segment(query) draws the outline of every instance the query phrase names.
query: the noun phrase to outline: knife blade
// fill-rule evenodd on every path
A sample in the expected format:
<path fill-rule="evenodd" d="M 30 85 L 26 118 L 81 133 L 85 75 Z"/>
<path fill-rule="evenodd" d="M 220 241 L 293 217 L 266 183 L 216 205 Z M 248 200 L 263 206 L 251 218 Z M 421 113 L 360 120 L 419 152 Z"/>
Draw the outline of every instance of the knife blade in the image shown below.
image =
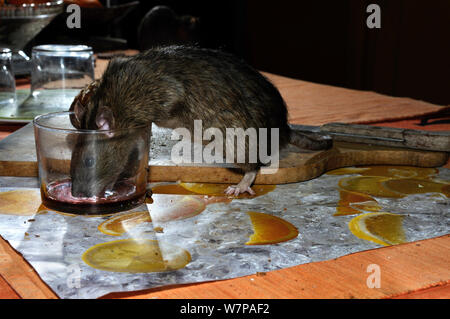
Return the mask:
<path fill-rule="evenodd" d="M 450 152 L 450 131 L 430 131 L 407 129 L 374 126 L 370 125 L 351 124 L 341 123 L 329 123 L 321 126 L 302 125 L 290 124 L 291 129 L 305 133 L 312 133 L 331 136 L 334 141 L 359 143 L 395 147 L 433 151 Z"/>

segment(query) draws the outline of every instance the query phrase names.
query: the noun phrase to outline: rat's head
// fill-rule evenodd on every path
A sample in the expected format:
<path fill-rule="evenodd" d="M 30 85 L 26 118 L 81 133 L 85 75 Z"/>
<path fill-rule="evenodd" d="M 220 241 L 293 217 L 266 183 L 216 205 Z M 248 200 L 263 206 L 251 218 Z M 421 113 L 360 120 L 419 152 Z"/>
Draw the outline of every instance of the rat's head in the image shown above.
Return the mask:
<path fill-rule="evenodd" d="M 147 113 L 136 107 L 136 99 L 146 105 L 148 101 L 142 98 L 138 99 L 135 95 L 141 96 L 138 90 L 131 89 L 139 79 L 135 79 L 136 72 L 128 70 L 126 66 L 130 64 L 128 59 L 113 59 L 101 79 L 92 83 L 80 92 L 73 102 L 70 108 L 72 112 L 70 119 L 73 126 L 80 131 L 70 144 L 72 145 L 71 173 L 72 183 L 72 195 L 80 197 L 102 196 L 107 191 L 112 189 L 117 181 L 125 175 L 133 175 L 138 159 L 134 154 L 142 149 L 142 140 L 149 142 L 147 137 L 143 138 L 147 132 L 148 122 L 143 115 Z M 90 134 L 82 130 L 94 130 Z"/>
<path fill-rule="evenodd" d="M 98 85 L 91 85 L 81 91 L 72 104 L 70 110 L 72 113 L 70 118 L 72 125 L 81 131 L 72 135 L 69 142 L 72 146 L 71 170 L 72 186 L 72 195 L 76 197 L 89 197 L 96 196 L 100 197 L 104 196 L 105 191 L 112 189 L 124 165 L 121 158 L 117 152 L 120 147 L 119 139 L 112 131 L 115 127 L 114 115 L 109 107 L 100 104 L 97 97 Z M 94 132 L 88 133 L 81 130 L 95 130 Z"/>
<path fill-rule="evenodd" d="M 80 131 L 68 137 L 68 142 L 71 146 L 72 150 L 72 154 L 70 171 L 72 182 L 72 195 L 76 197 L 90 197 L 94 196 L 103 197 L 106 191 L 112 190 L 119 176 L 126 165 L 128 148 L 124 131 L 114 131 L 117 127 L 113 112 L 110 106 L 106 105 L 104 90 L 101 79 L 93 82 L 81 91 L 72 103 L 70 110 L 72 113 L 70 119 L 73 126 Z M 92 132 L 85 131 L 92 130 Z"/>
<path fill-rule="evenodd" d="M 72 195 L 76 197 L 105 197 L 105 195 L 112 194 L 117 184 L 123 182 L 131 183 L 139 187 L 140 183 L 144 183 L 144 189 L 146 182 L 146 169 L 148 161 L 148 150 L 150 137 L 148 128 L 144 127 L 125 129 L 110 131 L 104 131 L 100 130 L 90 131 L 80 131 L 74 134 L 72 149 L 72 155 L 70 167 L 70 172 L 72 183 Z"/>
<path fill-rule="evenodd" d="M 107 133 L 82 133 L 76 136 L 71 159 L 70 173 L 72 181 L 72 195 L 76 197 L 90 197 L 95 196 L 100 197 L 104 197 L 106 191 L 112 190 L 125 165 L 123 157 L 124 147 L 114 136 L 111 136 Z"/>

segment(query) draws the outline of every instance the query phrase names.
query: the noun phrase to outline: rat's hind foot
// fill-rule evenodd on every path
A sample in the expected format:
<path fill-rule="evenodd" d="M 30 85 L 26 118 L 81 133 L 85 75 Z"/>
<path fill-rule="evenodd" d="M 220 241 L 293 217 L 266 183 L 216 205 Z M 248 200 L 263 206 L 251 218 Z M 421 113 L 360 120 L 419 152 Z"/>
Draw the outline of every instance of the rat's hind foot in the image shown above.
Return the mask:
<path fill-rule="evenodd" d="M 233 185 L 228 187 L 225 191 L 226 194 L 230 196 L 232 195 L 237 196 L 242 193 L 247 192 L 251 195 L 256 195 L 256 193 L 252 190 L 250 186 L 251 186 L 256 176 L 257 172 L 258 171 L 249 171 L 251 172 L 246 172 L 244 176 L 238 185 Z"/>
<path fill-rule="evenodd" d="M 249 186 L 245 187 L 241 187 L 238 185 L 231 185 L 233 186 L 229 186 L 225 191 L 226 194 L 230 196 L 237 196 L 242 193 L 247 192 L 251 195 L 255 195 L 256 194 Z"/>

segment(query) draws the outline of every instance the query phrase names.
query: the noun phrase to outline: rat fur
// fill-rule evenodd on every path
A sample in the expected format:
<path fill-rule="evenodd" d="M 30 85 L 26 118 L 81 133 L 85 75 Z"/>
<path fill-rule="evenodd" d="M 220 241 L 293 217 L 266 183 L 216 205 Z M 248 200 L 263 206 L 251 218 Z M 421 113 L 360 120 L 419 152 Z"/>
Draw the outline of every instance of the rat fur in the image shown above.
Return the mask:
<path fill-rule="evenodd" d="M 170 46 L 154 48 L 131 57 L 112 59 L 102 77 L 96 84 L 85 104 L 76 98 L 71 107 L 73 125 L 79 129 L 110 130 L 155 124 L 161 127 L 174 128 L 182 127 L 194 131 L 194 120 L 202 120 L 203 129 L 211 127 L 220 129 L 225 137 L 226 128 L 241 128 L 245 130 L 249 128 L 267 128 L 270 142 L 270 128 L 278 128 L 280 150 L 290 142 L 304 149 L 316 150 L 330 148 L 331 139 L 311 136 L 292 131 L 288 125 L 288 114 L 285 103 L 276 87 L 260 73 L 244 62 L 230 54 L 215 50 L 181 46 Z M 89 152 L 96 154 L 93 161 L 84 159 L 83 142 L 79 142 L 74 152 L 72 163 L 73 192 L 91 195 L 113 184 L 127 166 L 127 147 L 119 143 L 106 153 L 112 153 L 105 157 L 100 157 L 103 151 Z M 262 163 L 235 163 L 245 174 L 240 183 L 227 189 L 227 194 L 237 195 L 243 192 L 254 194 L 251 186 Z M 94 171 L 103 173 L 95 175 L 98 187 L 93 191 L 88 189 L 90 184 L 82 181 L 87 177 L 73 179 L 77 171 L 84 171 L 87 162 L 94 167 Z M 248 151 L 248 143 L 245 144 L 245 155 Z"/>

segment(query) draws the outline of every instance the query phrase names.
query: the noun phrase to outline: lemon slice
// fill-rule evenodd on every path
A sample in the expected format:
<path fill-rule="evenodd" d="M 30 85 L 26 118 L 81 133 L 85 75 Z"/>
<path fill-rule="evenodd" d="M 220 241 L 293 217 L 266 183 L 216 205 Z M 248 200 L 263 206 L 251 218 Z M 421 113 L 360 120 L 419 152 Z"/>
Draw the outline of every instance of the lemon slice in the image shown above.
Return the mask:
<path fill-rule="evenodd" d="M 82 260 L 88 265 L 94 268 L 106 271 L 117 272 L 139 273 L 158 272 L 176 270 L 184 267 L 191 261 L 191 257 L 188 251 L 176 246 L 148 239 L 127 239 L 103 243 L 94 246 L 88 249 L 82 256 Z"/>
<path fill-rule="evenodd" d="M 2 192 L 0 194 L 0 214 L 17 215 L 29 216 L 37 213 L 41 204 L 40 190 L 24 189 L 22 190 L 18 190 Z"/>
<path fill-rule="evenodd" d="M 377 212 L 375 213 L 368 213 L 357 216 L 350 221 L 348 226 L 350 230 L 356 237 L 374 242 L 386 246 L 404 243 L 406 239 L 402 225 L 402 221 L 405 216 L 384 212 Z"/>
<path fill-rule="evenodd" d="M 250 236 L 250 240 L 245 245 L 256 245 L 273 244 L 290 240 L 298 236 L 298 232 L 297 228 L 290 223 L 281 218 L 271 215 L 263 213 L 257 212 L 248 212 L 249 217 L 250 216 L 254 231 L 254 234 Z"/>
<path fill-rule="evenodd" d="M 227 196 L 224 191 L 233 184 L 225 184 L 203 183 L 180 183 L 179 185 L 189 191 L 199 194 L 213 196 Z M 241 194 L 236 198 L 243 198 L 260 196 L 268 193 L 274 190 L 276 186 L 274 185 L 254 185 L 250 188 L 257 194 L 252 196 L 246 193 Z"/>
<path fill-rule="evenodd" d="M 139 212 L 135 212 L 124 214 L 117 215 L 103 222 L 98 226 L 98 230 L 107 235 L 116 236 L 120 236 L 128 230 L 142 223 L 147 222 L 151 222 L 150 214 L 146 211 L 141 211 Z"/>

